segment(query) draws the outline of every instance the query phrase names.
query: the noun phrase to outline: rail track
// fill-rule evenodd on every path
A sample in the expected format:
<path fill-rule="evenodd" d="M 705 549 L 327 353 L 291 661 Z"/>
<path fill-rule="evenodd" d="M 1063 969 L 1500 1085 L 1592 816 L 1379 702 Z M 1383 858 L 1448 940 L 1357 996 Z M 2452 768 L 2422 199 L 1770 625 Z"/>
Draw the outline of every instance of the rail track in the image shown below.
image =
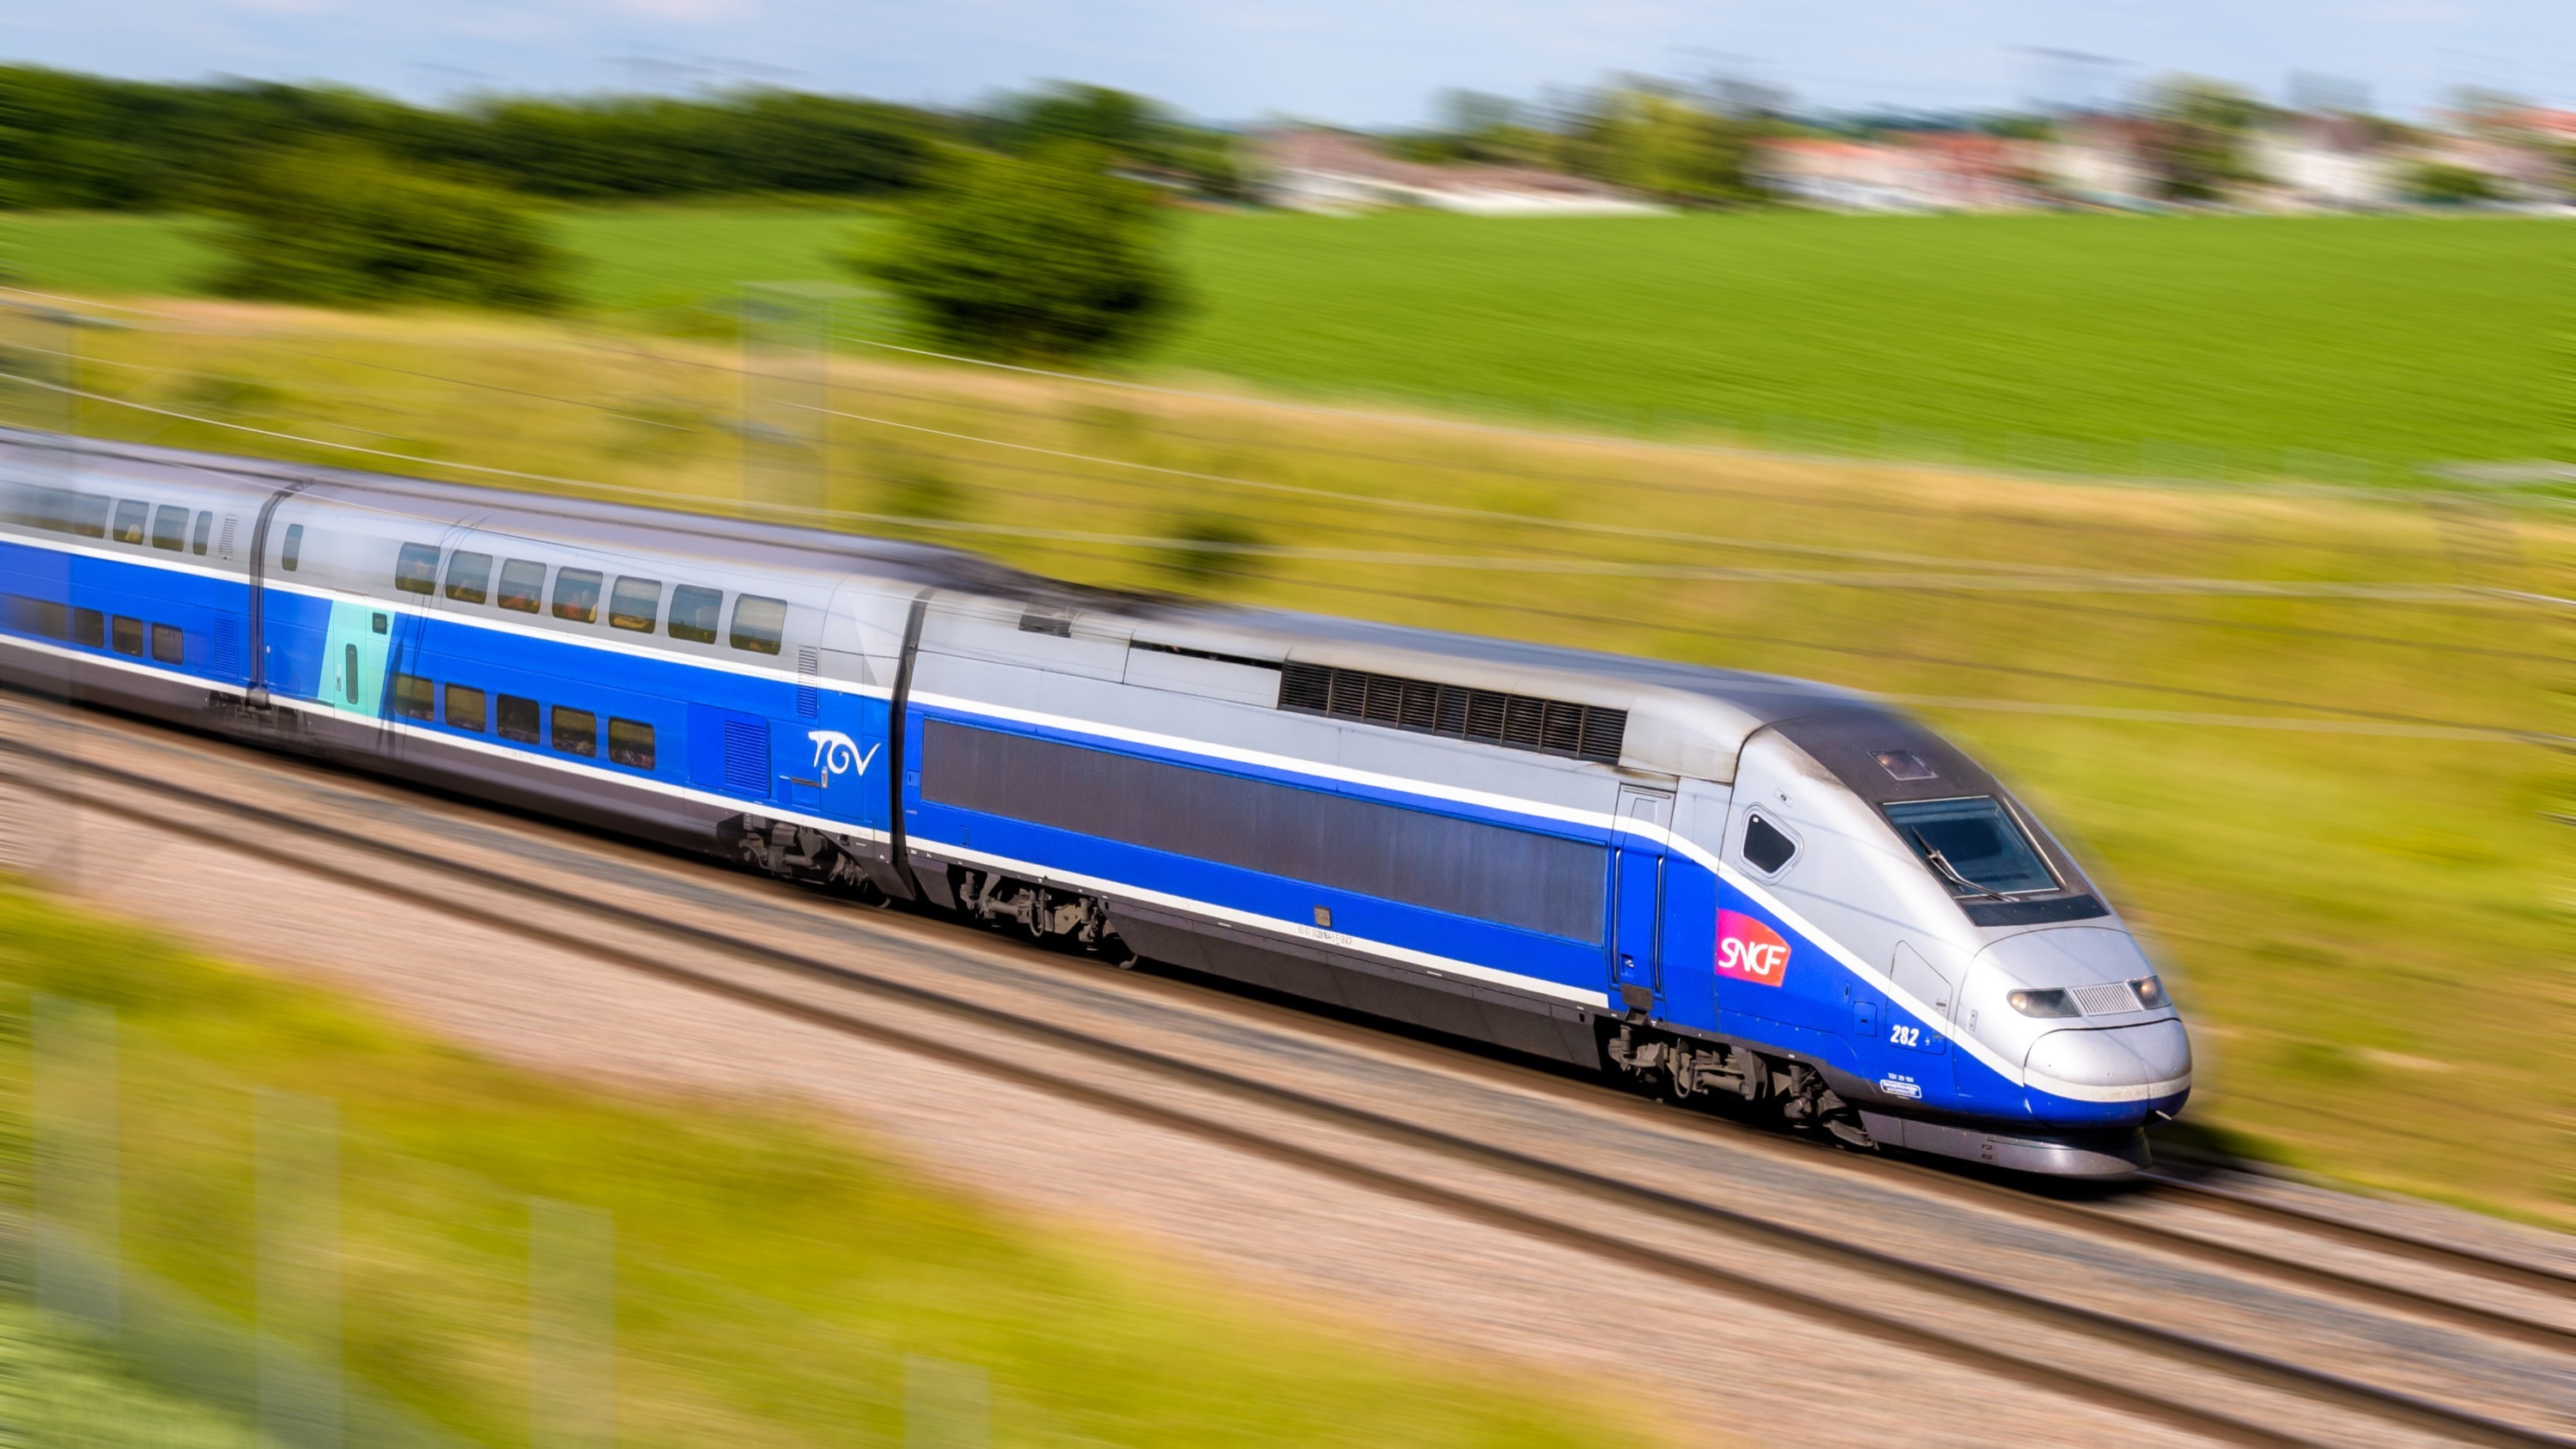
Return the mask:
<path fill-rule="evenodd" d="M 2374 1441 L 2569 1446 L 2567 1406 L 2545 1393 L 2501 1413 L 2477 1405 L 2478 1388 L 2400 1389 L 2311 1361 L 2080 1300 L 1819 1228 L 1795 1211 L 1727 1202 L 1704 1184 L 1533 1149 L 1492 1121 L 1429 1122 L 1336 1094 L 998 999 L 779 945 L 773 921 L 818 910 L 818 898 L 697 865 L 664 861 L 662 870 L 709 878 L 760 913 L 716 925 L 599 892 L 576 871 L 530 872 L 405 831 L 354 831 L 330 818 L 346 811 L 283 809 L 36 742 L 28 701 L 13 701 L 0 779 L 153 832 L 176 835 L 956 1066 L 1686 1285 L 1760 1303 L 1809 1321 L 2219 1442 L 2282 1446 Z M 2351 1310 L 2443 1326 L 2475 1352 L 2508 1344 L 2553 1382 L 2576 1374 L 2576 1333 L 2548 1308 L 2576 1297 L 2576 1280 L 2554 1267 L 2349 1222 L 2225 1187 L 2161 1176 L 2143 1192 L 2336 1240 L 2348 1247 L 2495 1286 L 2511 1303 L 2481 1302 L 2152 1222 L 2097 1204 L 2059 1200 L 1916 1164 L 1821 1154 L 1726 1122 L 1619 1096 L 1603 1088 L 1486 1062 L 1465 1065 L 1466 1078 L 1508 1077 L 1520 1100 L 1557 1103 L 1659 1138 L 1721 1140 L 1827 1188 L 1856 1182 L 2098 1242 L 2112 1241 Z M 77 729 L 118 750 L 153 749 L 204 772 L 267 776 L 277 790 L 348 794 L 285 762 L 215 742 L 110 720 L 55 717 L 54 729 Z M 930 963 L 986 944 L 961 934 L 873 930 L 874 945 Z M 1904 1306 L 1880 1307 L 1884 1293 L 1834 1291 L 1857 1282 L 1898 1293 Z M 578 848 L 633 856 L 635 848 L 567 837 Z M 484 831 L 515 831 L 478 811 Z"/>

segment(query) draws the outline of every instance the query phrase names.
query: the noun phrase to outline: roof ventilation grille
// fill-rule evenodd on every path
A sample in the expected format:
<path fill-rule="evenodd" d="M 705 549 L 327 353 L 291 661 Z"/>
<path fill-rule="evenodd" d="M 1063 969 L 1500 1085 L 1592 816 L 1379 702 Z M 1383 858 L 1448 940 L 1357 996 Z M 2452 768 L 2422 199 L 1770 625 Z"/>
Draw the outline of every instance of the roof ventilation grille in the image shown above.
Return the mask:
<path fill-rule="evenodd" d="M 1507 747 L 1611 763 L 1619 760 L 1627 711 L 1308 664 L 1285 664 L 1279 706 L 1284 710 L 1358 720 L 1393 728 L 1480 741 Z"/>

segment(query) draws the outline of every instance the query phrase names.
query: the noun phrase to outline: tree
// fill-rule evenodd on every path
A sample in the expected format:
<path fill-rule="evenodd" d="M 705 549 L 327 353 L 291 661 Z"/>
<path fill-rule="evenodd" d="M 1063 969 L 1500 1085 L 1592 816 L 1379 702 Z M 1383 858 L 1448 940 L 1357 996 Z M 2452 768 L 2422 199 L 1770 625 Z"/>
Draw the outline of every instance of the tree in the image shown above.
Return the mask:
<path fill-rule="evenodd" d="M 1095 85 L 1053 82 L 1026 93 L 1000 96 L 967 122 L 969 133 L 989 148 L 1024 157 L 1070 144 L 1092 147 L 1109 156 L 1111 169 L 1211 196 L 1239 198 L 1247 192 L 1247 180 L 1234 136 L 1189 124 L 1158 103 L 1135 94 Z"/>
<path fill-rule="evenodd" d="M 1567 145 L 1572 170 L 1667 201 L 1705 205 L 1745 202 L 1759 195 L 1746 173 L 1756 126 L 1746 119 L 1725 113 L 1674 87 L 1633 79 L 1590 96 L 1569 119 Z"/>
<path fill-rule="evenodd" d="M 2428 161 L 2414 166 L 2406 176 L 2405 187 L 2410 197 L 2419 202 L 2437 205 L 2462 205 L 2503 199 L 2505 193 L 2489 175 L 2475 169 L 2454 164 Z"/>
<path fill-rule="evenodd" d="M 564 256 L 532 218 L 502 194 L 454 180 L 404 171 L 378 154 L 344 145 L 285 152 L 256 165 L 218 204 L 234 223 L 217 241 L 230 260 L 216 280 L 216 290 L 228 295 L 332 306 L 368 306 L 407 303 L 460 304 L 531 310 L 548 309 L 563 300 Z"/>
<path fill-rule="evenodd" d="M 2241 186 L 2260 179 L 2247 156 L 2250 136 L 2265 112 L 2260 102 L 2231 84 L 2183 76 L 2161 84 L 2151 106 L 2159 119 L 2157 148 L 2164 194 L 2178 200 L 2220 201 Z"/>
<path fill-rule="evenodd" d="M 1058 144 L 1025 158 L 966 152 L 956 157 L 947 180 L 909 206 L 880 249 L 844 259 L 851 268 L 892 288 L 910 308 L 921 334 L 941 349 L 1024 363 L 1075 361 L 1132 349 L 1178 308 L 1182 289 L 1171 262 L 1166 210 L 1149 187 L 1109 173 L 1107 154 L 1087 145 Z"/>

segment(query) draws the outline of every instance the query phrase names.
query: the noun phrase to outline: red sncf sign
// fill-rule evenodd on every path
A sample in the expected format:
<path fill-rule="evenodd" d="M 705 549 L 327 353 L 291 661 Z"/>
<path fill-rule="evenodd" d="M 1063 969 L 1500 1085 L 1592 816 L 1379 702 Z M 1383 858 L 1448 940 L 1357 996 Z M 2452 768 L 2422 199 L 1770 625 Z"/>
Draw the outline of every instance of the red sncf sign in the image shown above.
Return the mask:
<path fill-rule="evenodd" d="M 1723 909 L 1718 916 L 1719 934 L 1715 966 L 1718 976 L 1771 987 L 1782 986 L 1791 951 L 1789 945 L 1767 925 L 1756 918 Z"/>

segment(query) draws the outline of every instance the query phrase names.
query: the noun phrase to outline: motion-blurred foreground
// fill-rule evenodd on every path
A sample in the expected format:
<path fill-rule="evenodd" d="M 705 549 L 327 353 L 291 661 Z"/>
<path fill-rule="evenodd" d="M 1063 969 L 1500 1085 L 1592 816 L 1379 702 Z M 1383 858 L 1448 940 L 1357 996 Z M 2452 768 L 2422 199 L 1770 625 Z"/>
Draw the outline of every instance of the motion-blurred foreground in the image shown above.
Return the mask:
<path fill-rule="evenodd" d="M 156 88 L 14 71 L 0 81 L 30 121 L 0 203 L 137 214 L 0 220 L 23 276 L 0 313 L 0 420 L 24 429 L 748 516 L 973 549 L 1048 577 L 1818 678 L 1909 708 L 1993 766 L 2099 873 L 2194 1021 L 2199 1094 L 2175 1141 L 2563 1227 L 2576 1225 L 2563 1057 L 2571 788 L 2563 710 L 2576 533 L 2532 315 L 2491 306 L 2550 251 L 2549 221 L 2309 218 L 2236 234 L 1961 229 L 2209 226 L 2192 215 L 1929 221 L 1856 271 L 1719 294 L 1687 269 L 1831 252 L 1833 217 L 1669 217 L 1673 209 L 2547 211 L 2567 195 L 2567 118 L 2494 96 L 2416 128 L 2331 97 L 2294 109 L 2178 83 L 2135 105 L 1935 128 L 1815 119 L 1744 89 L 1620 85 L 1546 111 L 1466 98 L 1425 133 L 1232 135 L 1105 91 L 1058 89 L 958 117 L 791 95 L 423 110 L 289 87 Z M 513 990 L 507 935 L 431 914 L 252 924 L 205 859 L 135 845 L 104 802 L 68 819 L 23 750 L 12 766 L 7 961 L 23 1176 L 8 1239 L 32 1303 L 6 1334 L 47 1398 L 24 1411 L 48 1442 L 274 1443 L 1385 1442 L 1488 1444 L 1652 1437 L 1575 1380 L 1495 1386 L 1435 1345 L 1366 1343 L 1002 1212 L 779 1091 L 821 1092 L 848 1061 L 784 1076 L 650 1070 L 655 1024 L 595 998 L 515 1046 L 467 998 Z M 334 997 L 200 959 L 37 894 L 47 882 L 267 966 L 365 960 L 349 980 L 511 1064 L 469 1056 Z M 752 192 L 804 198 L 797 212 L 561 212 L 560 204 Z M 261 545 L 139 515 L 133 545 L 180 557 Z M 1253 230 L 1341 224 L 1191 207 L 1467 212 L 1371 219 L 1356 237 Z M 2078 252 L 2146 277 L 2114 309 L 2060 283 Z M 58 716 L 13 714 L 15 742 L 76 757 L 105 749 Z M 1494 215 L 1546 212 L 1683 232 L 1510 233 Z M 19 480 L 77 487 L 90 465 L 71 447 Z M 2376 305 L 2283 279 L 2349 266 Z M 1315 397 L 1289 404 L 1236 392 L 1244 378 Z M 389 795 L 351 807 L 416 828 Z"/>

